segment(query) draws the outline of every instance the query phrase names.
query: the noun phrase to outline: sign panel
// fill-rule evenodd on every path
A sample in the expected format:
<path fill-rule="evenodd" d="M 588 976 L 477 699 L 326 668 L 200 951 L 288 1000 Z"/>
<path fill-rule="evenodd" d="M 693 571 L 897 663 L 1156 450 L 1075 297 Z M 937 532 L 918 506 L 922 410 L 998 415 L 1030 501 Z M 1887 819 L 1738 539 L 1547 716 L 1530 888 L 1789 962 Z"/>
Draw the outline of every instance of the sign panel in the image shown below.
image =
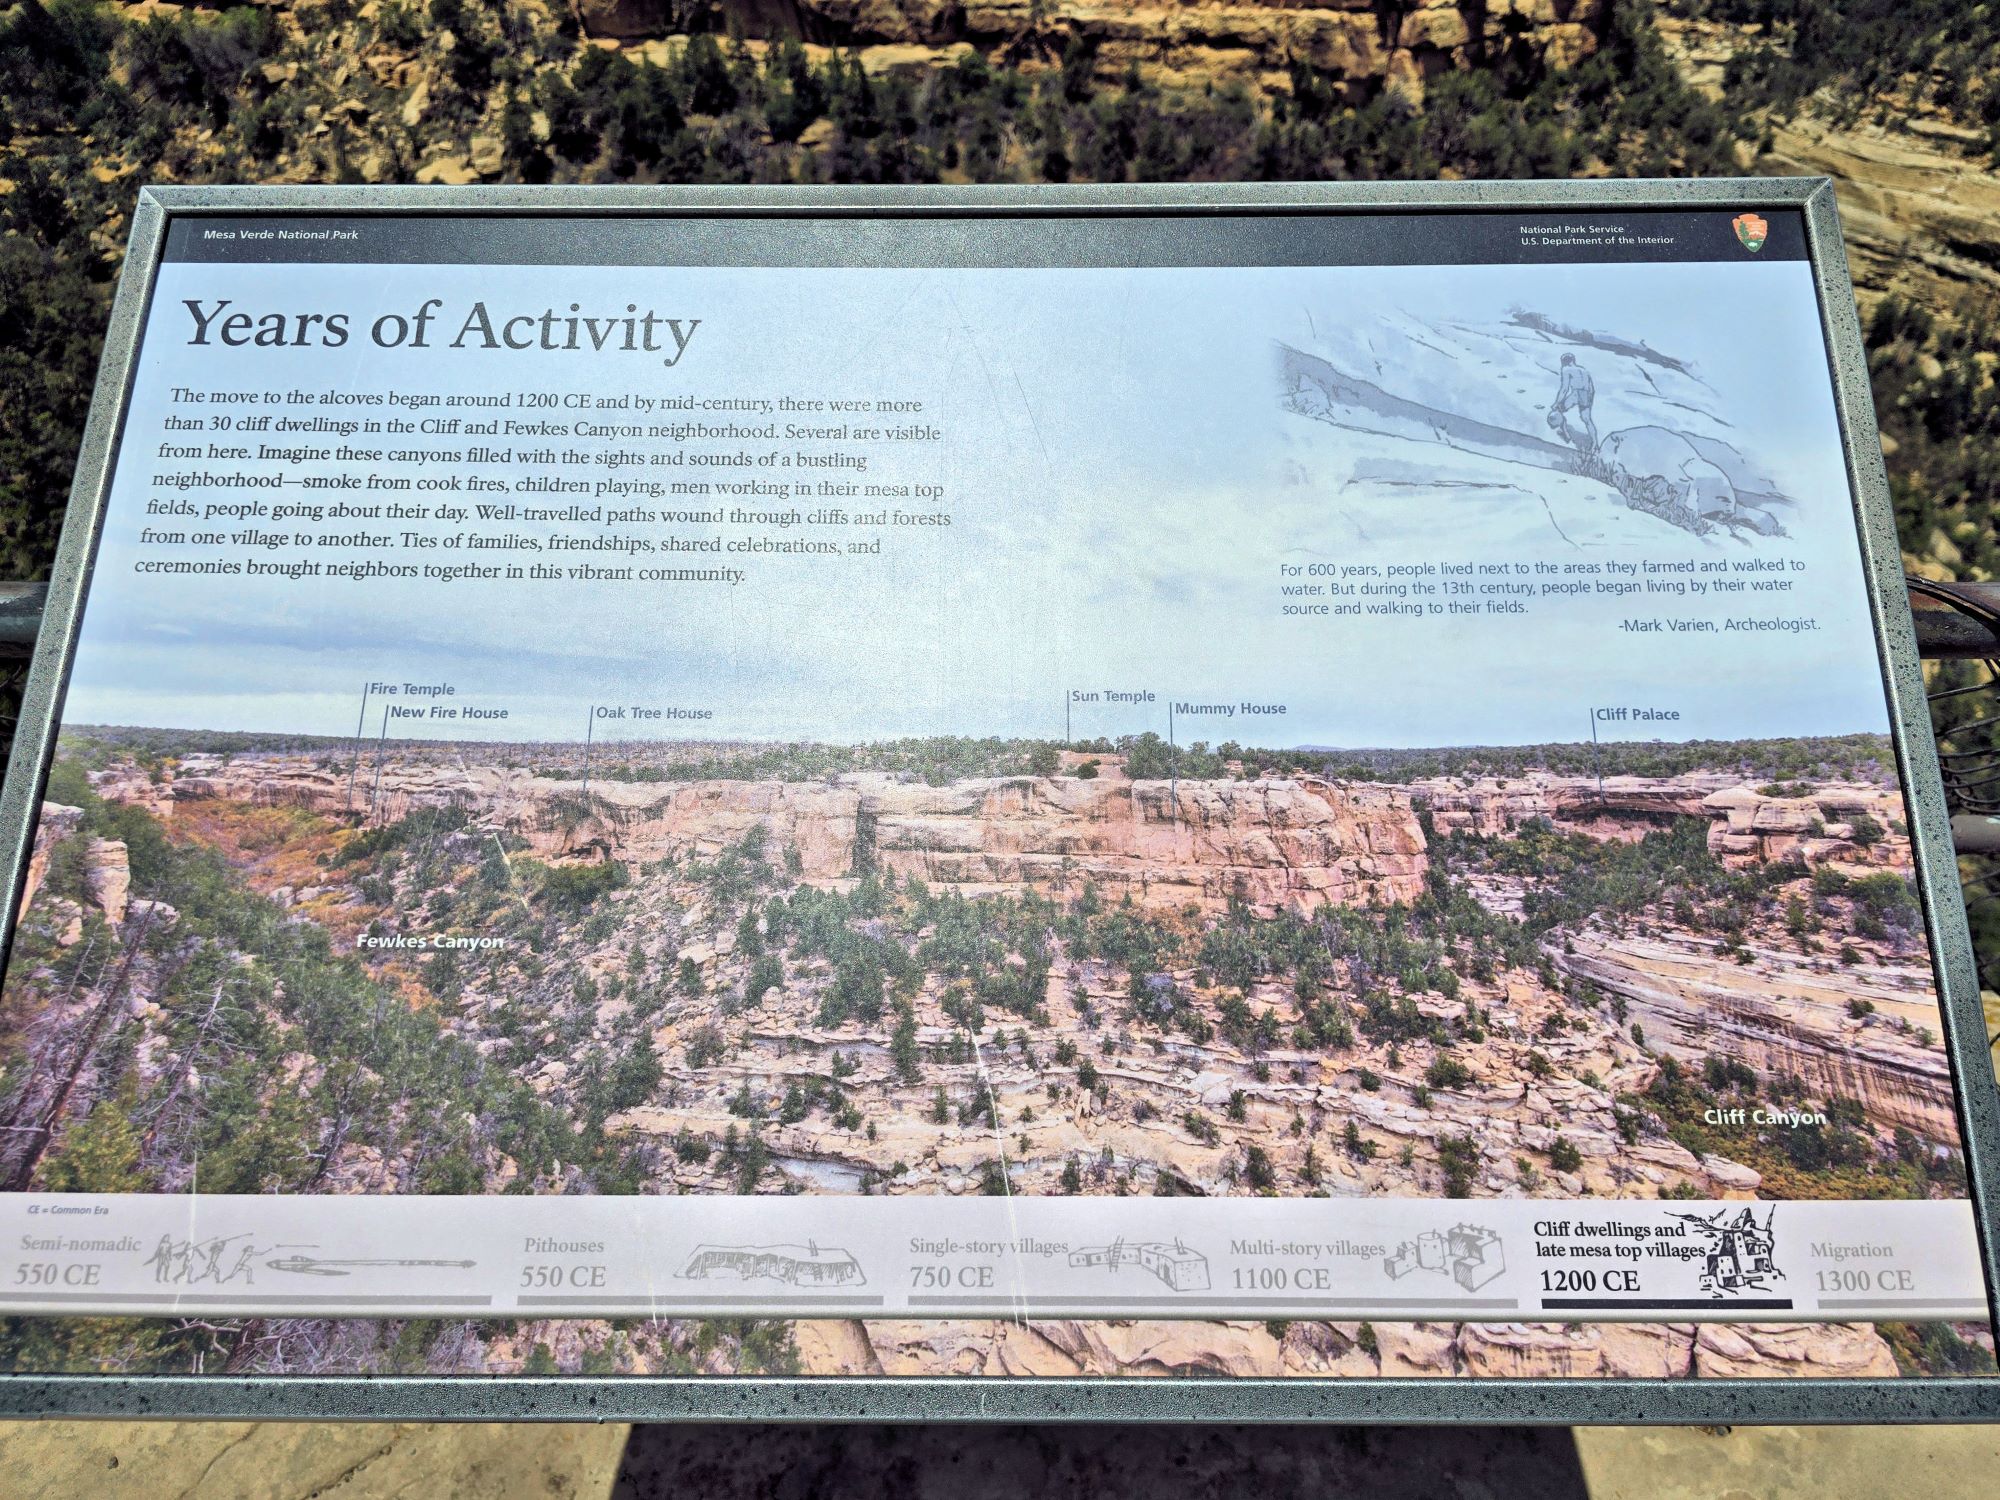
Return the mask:
<path fill-rule="evenodd" d="M 732 211 L 342 212 L 304 196 L 164 215 L 112 454 L 57 709 L 12 770 L 28 833 L 0 1012 L 0 1299 L 11 1367 L 29 1374 L 1254 1377 L 1325 1384 L 1407 1375 L 1710 1382 L 1756 1377 L 1961 1382 L 1994 1366 L 1988 1283 L 1945 1002 L 1864 550 L 1839 394 L 1807 211 L 1766 184 L 1689 207 L 1595 205 L 1097 214 L 1088 202 L 1009 217 Z"/>

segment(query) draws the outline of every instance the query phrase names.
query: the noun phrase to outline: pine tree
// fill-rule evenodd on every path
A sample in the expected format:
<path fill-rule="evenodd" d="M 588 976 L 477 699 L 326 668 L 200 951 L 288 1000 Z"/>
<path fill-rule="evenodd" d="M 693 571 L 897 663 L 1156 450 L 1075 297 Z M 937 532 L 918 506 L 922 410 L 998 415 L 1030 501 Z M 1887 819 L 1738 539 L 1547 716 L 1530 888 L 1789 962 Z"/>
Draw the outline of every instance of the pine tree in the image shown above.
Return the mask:
<path fill-rule="evenodd" d="M 917 1042 L 917 1027 L 913 1008 L 907 1005 L 898 1006 L 897 1019 L 891 1039 L 891 1057 L 899 1080 L 906 1084 L 916 1083 L 920 1075 L 920 1054 Z"/>
<path fill-rule="evenodd" d="M 114 1096 L 99 1103 L 84 1120 L 67 1127 L 54 1151 L 43 1159 L 40 1172 L 41 1184 L 46 1191 L 112 1193 L 144 1191 L 150 1185 L 139 1164 L 141 1137 L 131 1118 L 137 1103 L 134 1086 L 128 1081 Z"/>

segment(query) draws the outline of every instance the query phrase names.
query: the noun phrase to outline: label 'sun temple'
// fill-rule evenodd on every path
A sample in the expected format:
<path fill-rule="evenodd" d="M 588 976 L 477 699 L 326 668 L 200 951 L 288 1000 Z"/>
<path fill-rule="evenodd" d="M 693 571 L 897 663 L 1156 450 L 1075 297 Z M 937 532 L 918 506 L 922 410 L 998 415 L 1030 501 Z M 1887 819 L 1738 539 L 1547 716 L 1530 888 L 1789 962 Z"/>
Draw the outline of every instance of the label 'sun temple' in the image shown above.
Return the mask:
<path fill-rule="evenodd" d="M 1023 221 L 1014 240 L 877 224 L 815 239 L 784 223 L 591 224 L 587 263 L 565 221 L 373 217 L 265 234 L 254 216 L 178 223 L 157 266 L 0 998 L 0 1305 L 39 1332 L 22 1369 L 182 1370 L 192 1325 L 260 1331 L 231 1374 L 386 1370 L 401 1319 L 462 1321 L 443 1373 L 585 1371 L 831 1374 L 1708 1377 L 1949 1375 L 1993 1339 L 1950 1053 L 1802 218 L 1769 208 L 1749 235 L 1730 212 L 1400 215 L 1209 225 L 1198 261 L 1167 225 Z"/>

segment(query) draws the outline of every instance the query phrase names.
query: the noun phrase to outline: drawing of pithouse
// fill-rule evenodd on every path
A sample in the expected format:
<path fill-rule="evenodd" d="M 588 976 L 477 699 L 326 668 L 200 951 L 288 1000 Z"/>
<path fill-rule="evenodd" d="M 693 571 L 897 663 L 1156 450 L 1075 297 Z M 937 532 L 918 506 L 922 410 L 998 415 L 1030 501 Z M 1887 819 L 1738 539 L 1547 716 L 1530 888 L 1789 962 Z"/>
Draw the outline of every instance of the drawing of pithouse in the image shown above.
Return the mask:
<path fill-rule="evenodd" d="M 773 1280 L 796 1286 L 829 1286 L 866 1285 L 866 1277 L 858 1261 L 849 1251 L 836 1247 L 820 1247 L 813 1241 L 804 1245 L 734 1246 L 698 1245 L 678 1275 L 682 1279 L 710 1279 L 721 1276 L 742 1280 Z"/>
<path fill-rule="evenodd" d="M 1127 1265 L 1135 1265 L 1151 1273 L 1171 1289 L 1177 1291 L 1208 1290 L 1211 1286 L 1209 1267 L 1206 1257 L 1177 1240 L 1171 1244 L 1160 1242 L 1127 1242 L 1122 1237 L 1108 1245 L 1083 1248 L 1069 1253 L 1069 1264 L 1074 1267 L 1104 1267 L 1115 1272 Z"/>
<path fill-rule="evenodd" d="M 1571 326 L 1537 311 L 1515 308 L 1504 320 L 1481 324 L 1390 311 L 1373 318 L 1312 318 L 1299 339 L 1275 345 L 1281 408 L 1316 425 L 1292 430 L 1291 481 L 1331 493 L 1335 505 L 1376 541 L 1388 540 L 1401 520 L 1434 528 L 1440 507 L 1450 507 L 1455 531 L 1504 541 L 1548 530 L 1573 544 L 1669 542 L 1676 531 L 1754 546 L 1786 534 L 1797 503 L 1742 450 L 1743 434 L 1692 363 L 1617 334 Z M 1345 430 L 1338 439 L 1316 424 Z M 1392 508 L 1369 511 L 1371 498 Z"/>

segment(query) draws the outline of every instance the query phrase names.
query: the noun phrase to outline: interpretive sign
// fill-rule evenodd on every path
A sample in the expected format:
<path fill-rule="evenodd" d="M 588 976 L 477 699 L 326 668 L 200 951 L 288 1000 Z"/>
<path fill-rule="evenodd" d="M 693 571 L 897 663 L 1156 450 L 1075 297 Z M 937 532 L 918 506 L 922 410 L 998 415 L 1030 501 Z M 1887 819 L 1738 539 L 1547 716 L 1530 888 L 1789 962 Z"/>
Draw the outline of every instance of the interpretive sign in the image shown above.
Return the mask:
<path fill-rule="evenodd" d="M 59 587 L 8 786 L 15 912 L 0 1004 L 0 1293 L 9 1402 L 99 1410 L 136 1375 L 174 1376 L 151 1410 L 309 1410 L 337 1375 L 346 1411 L 607 1411 L 1443 1414 L 1406 1376 L 1452 1377 L 1451 1412 L 1524 1417 L 1991 1413 L 1993 1335 L 1982 1175 L 1994 1104 L 1897 569 L 1837 228 L 1823 183 L 889 193 L 157 191 L 143 198 Z"/>

